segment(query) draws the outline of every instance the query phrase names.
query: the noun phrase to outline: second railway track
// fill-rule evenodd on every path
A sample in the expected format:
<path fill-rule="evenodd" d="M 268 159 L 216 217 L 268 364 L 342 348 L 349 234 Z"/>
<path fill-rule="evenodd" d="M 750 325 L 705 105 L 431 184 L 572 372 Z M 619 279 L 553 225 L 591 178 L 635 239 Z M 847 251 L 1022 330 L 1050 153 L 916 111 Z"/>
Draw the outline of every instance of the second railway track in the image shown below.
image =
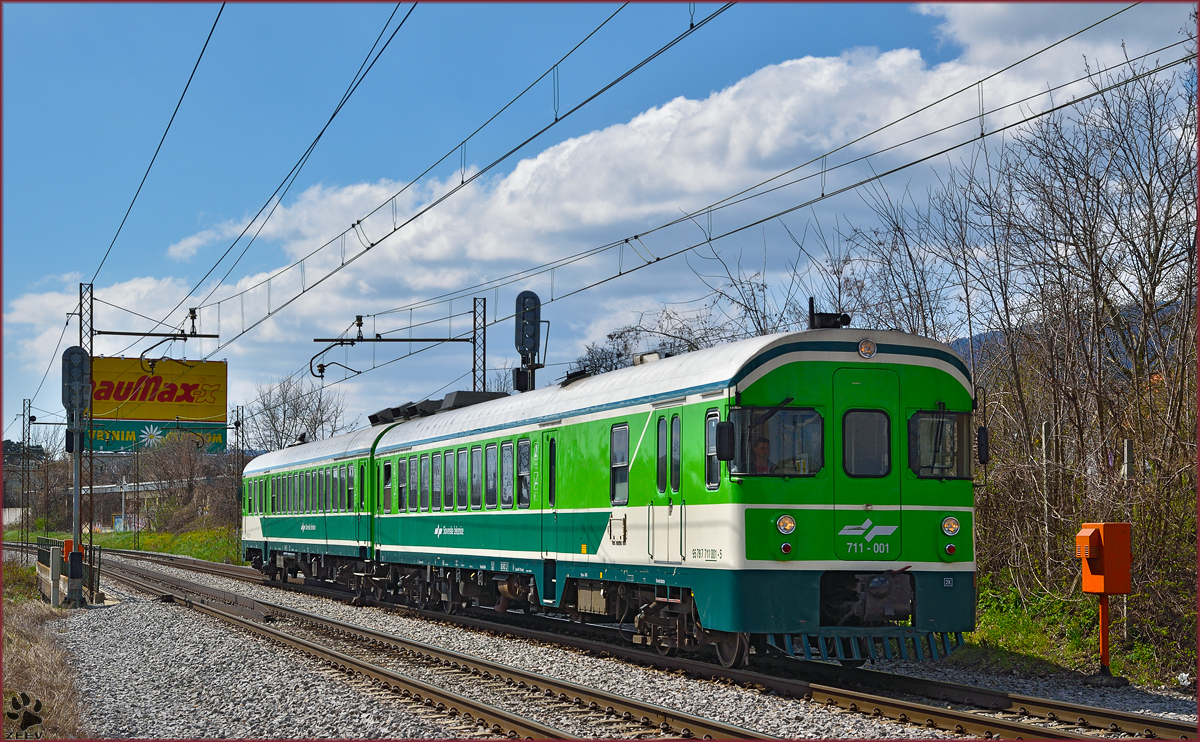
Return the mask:
<path fill-rule="evenodd" d="M 558 644 L 699 677 L 718 678 L 851 711 L 955 733 L 975 734 L 983 737 L 1093 739 L 1102 736 L 1134 736 L 1165 739 L 1196 739 L 1196 725 L 1163 717 L 1107 709 L 877 671 L 851 670 L 822 663 L 788 661 L 774 665 L 772 669 L 786 667 L 785 675 L 724 668 L 684 657 L 664 658 L 632 647 L 520 626 L 503 625 L 468 616 L 451 616 L 401 607 L 406 613 L 452 624 Z M 346 600 L 354 596 L 334 590 L 271 582 L 252 569 L 205 562 L 191 558 L 126 552 L 118 555 L 134 557 L 173 567 Z M 960 708 L 933 706 L 904 699 L 920 695 Z M 850 690 L 847 685 L 863 690 Z"/>

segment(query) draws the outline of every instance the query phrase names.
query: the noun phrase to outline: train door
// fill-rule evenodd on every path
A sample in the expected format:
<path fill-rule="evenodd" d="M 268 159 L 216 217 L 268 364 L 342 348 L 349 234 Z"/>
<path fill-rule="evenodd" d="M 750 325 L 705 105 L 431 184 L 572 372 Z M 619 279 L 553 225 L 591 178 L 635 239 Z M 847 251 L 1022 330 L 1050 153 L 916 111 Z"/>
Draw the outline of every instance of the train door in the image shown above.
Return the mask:
<path fill-rule="evenodd" d="M 538 453 L 537 460 L 534 465 L 539 472 L 538 483 L 540 487 L 542 573 L 538 582 L 540 596 L 544 603 L 553 604 L 557 602 L 557 576 L 556 571 L 558 548 L 558 470 L 558 438 L 556 430 L 548 430 L 541 433 L 541 445 L 535 448 Z"/>
<path fill-rule="evenodd" d="M 660 415 L 656 423 L 657 451 L 657 486 L 654 499 L 649 508 L 652 562 L 662 564 L 681 564 L 681 539 L 682 507 L 681 482 L 682 422 L 680 411 L 676 410 L 671 414 Z"/>
<path fill-rule="evenodd" d="M 842 368 L 834 373 L 834 415 L 825 424 L 833 430 L 834 446 L 826 465 L 833 467 L 835 552 L 842 560 L 894 560 L 900 557 L 903 535 L 901 531 L 901 485 L 900 436 L 906 428 L 899 405 L 899 380 L 895 372 L 885 369 L 863 368 Z"/>

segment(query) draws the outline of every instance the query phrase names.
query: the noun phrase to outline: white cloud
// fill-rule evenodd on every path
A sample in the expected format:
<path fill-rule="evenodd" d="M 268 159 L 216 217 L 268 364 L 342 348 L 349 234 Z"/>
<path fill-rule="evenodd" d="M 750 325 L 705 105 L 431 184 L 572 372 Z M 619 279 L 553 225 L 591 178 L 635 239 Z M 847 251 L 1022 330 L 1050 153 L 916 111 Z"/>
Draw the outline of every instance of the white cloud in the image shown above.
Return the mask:
<path fill-rule="evenodd" d="M 217 355 L 232 359 L 232 392 L 248 395 L 255 381 L 266 381 L 304 366 L 315 351 L 311 338 L 342 332 L 356 315 L 378 312 L 649 229 L 868 132 L 1116 9 L 1112 6 L 964 5 L 922 6 L 921 11 L 945 19 L 940 32 L 965 50 L 958 59 L 930 67 L 915 49 L 853 49 L 835 57 L 805 57 L 770 65 L 701 100 L 676 97 L 623 122 L 555 144 L 514 164 L 508 173 L 477 180 Z M 664 263 L 547 310 L 543 315 L 556 323 L 552 350 L 566 360 L 638 311 L 656 308 L 658 301 L 693 298 L 704 291 L 682 262 Z M 1133 53 L 1169 42 L 1189 6 L 1139 6 L 1123 23 L 1059 48 L 1051 56 L 987 82 L 988 105 L 1017 98 L 1082 73 L 1082 54 L 1116 60 L 1123 38 Z M 371 183 L 312 186 L 276 210 L 259 239 L 280 246 L 290 261 L 310 253 L 398 191 L 404 183 L 386 179 Z M 347 386 L 352 409 L 366 412 L 437 387 L 462 372 L 462 352 L 446 350 L 421 355 L 420 363 L 396 364 Z M 4 322 L 18 329 L 18 340 L 7 352 L 23 369 L 41 365 L 76 297 L 73 293 L 45 292 L 10 299 Z M 163 316 L 187 290 L 182 278 L 141 278 L 97 290 L 97 295 L 151 316 Z M 221 335 L 227 337 L 300 291 L 299 271 L 272 279 L 269 298 L 265 287 L 220 306 Z M 829 159 L 831 165 L 977 112 L 974 92 Z M 371 240 L 378 240 L 396 223 L 458 184 L 457 171 L 447 181 L 429 180 L 404 193 L 393 210 L 386 206 L 361 225 Z M 713 214 L 717 233 L 819 194 L 819 180 L 811 180 L 749 205 Z M 619 257 L 615 252 L 556 272 L 556 295 L 616 271 Z M 170 245 L 168 255 L 184 261 L 215 240 L 233 238 L 247 220 L 211 226 Z M 971 125 L 913 148 L 872 158 L 878 171 L 968 136 Z M 644 238 L 649 249 L 659 255 L 698 240 L 699 230 L 688 224 Z M 339 242 L 305 263 L 306 288 L 343 259 Z M 402 349 L 381 346 L 338 351 L 338 360 L 358 369 Z M 501 308 L 488 291 L 489 314 L 508 314 L 512 293 L 528 287 L 550 296 L 550 276 L 504 289 Z M 414 321 L 439 320 L 418 332 L 447 333 L 446 306 L 414 313 Z M 504 328 L 492 329 L 491 359 L 512 355 Z M 828 173 L 829 191 L 870 172 L 865 164 L 856 171 Z M 381 316 L 368 331 L 385 331 L 408 322 L 407 313 Z M 227 296 L 267 278 L 265 272 L 217 289 L 216 297 Z M 862 208 L 852 196 L 828 203 L 826 216 Z M 216 331 L 217 309 L 202 312 L 204 331 Z M 362 250 L 354 235 L 347 237 L 346 255 Z M 781 261 L 794 255 L 784 237 L 777 257 Z M 927 169 L 902 176 L 900 182 L 927 177 Z M 624 252 L 624 268 L 638 263 L 631 251 Z M 743 244 L 740 237 L 722 244 L 733 251 Z M 466 330 L 470 319 L 457 318 L 454 330 Z M 763 238 L 757 231 L 744 239 L 755 246 Z M 468 311 L 470 301 L 462 300 L 453 311 Z"/>

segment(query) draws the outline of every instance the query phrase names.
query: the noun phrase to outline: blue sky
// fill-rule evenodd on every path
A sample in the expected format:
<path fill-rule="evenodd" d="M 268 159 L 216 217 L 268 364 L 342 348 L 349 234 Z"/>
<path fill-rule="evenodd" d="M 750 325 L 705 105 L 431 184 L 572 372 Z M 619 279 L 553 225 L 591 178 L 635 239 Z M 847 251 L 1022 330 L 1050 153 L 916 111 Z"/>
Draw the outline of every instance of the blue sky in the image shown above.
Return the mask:
<path fill-rule="evenodd" d="M 254 386 L 302 368 L 315 350 L 312 338 L 341 332 L 355 314 L 372 314 L 647 230 L 797 164 L 994 71 L 1123 7 L 1109 4 L 1020 5 L 769 4 L 736 5 L 483 177 L 260 326 L 223 348 L 176 344 L 170 354 L 230 360 L 230 404 L 248 400 Z M 220 6 L 205 4 L 5 4 L 3 8 L 4 77 L 3 420 L 7 427 L 54 360 L 35 406 L 59 412 L 56 343 L 82 280 L 90 280 L 131 199 Z M 160 319 L 196 284 L 274 189 L 325 122 L 394 7 L 386 4 L 231 4 L 226 8 L 146 185 L 95 284 L 97 298 Z M 222 285 L 204 284 L 199 296 L 231 297 L 338 234 L 437 160 L 618 8 L 607 4 L 450 4 L 419 5 L 329 129 L 260 238 Z M 1189 11 L 1184 3 L 1138 7 L 984 85 L 988 102 L 1016 99 L 1082 75 L 1084 60 L 1118 62 L 1122 41 L 1132 56 L 1178 41 Z M 704 289 L 685 264 L 676 259 L 542 310 L 553 323 L 550 361 L 569 362 L 591 340 L 661 302 L 696 298 Z M 630 4 L 559 68 L 560 111 L 567 110 L 689 27 L 692 8 L 685 4 Z M 352 417 L 434 391 L 470 368 L 465 350 L 444 348 L 340 383 Z M 555 118 L 549 78 L 467 144 L 465 166 L 471 173 Z M 463 159 L 457 153 L 397 202 L 398 213 L 409 213 L 457 184 Z M 860 154 L 974 111 L 978 99 L 973 92 L 856 151 Z M 810 182 L 716 217 L 718 230 L 805 200 Z M 774 227 L 722 241 L 721 251 L 751 249 L 776 268 L 789 258 Z M 557 272 L 557 293 L 617 268 L 612 255 Z M 859 214 L 862 201 L 850 196 L 795 217 L 794 226 Z M 661 255 L 696 239 L 696 227 L 684 226 L 648 237 L 647 248 Z M 146 330 L 150 323 L 102 304 L 96 322 L 103 329 Z M 489 335 L 490 361 L 515 360 L 507 324 Z M 229 336 L 232 300 L 201 312 L 210 333 L 221 310 L 223 343 Z M 522 288 L 549 291 L 546 277 L 499 290 L 502 313 Z M 308 280 L 329 271 L 337 262 L 325 254 L 306 263 Z M 370 350 L 356 349 L 338 359 L 360 369 L 372 364 Z M 417 321 L 467 309 L 464 301 L 416 313 Z M 380 332 L 408 322 L 403 313 L 372 318 Z M 925 153 L 912 148 L 875 160 L 875 168 Z M 891 185 L 921 184 L 934 174 L 927 167 Z M 97 351 L 113 355 L 124 347 L 106 338 Z M 720 6 L 696 4 L 697 22 Z M 289 279 L 276 279 L 276 303 Z"/>

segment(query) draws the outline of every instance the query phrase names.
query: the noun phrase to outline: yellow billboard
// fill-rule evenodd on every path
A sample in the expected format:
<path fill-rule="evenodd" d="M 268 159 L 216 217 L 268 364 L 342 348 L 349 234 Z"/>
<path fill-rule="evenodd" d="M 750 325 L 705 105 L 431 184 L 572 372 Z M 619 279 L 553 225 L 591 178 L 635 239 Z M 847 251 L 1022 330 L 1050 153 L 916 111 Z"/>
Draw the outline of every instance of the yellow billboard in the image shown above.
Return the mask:
<path fill-rule="evenodd" d="M 139 358 L 94 358 L 92 368 L 92 416 L 98 420 L 146 420 L 165 421 L 180 420 L 224 423 L 227 419 L 227 362 L 184 361 L 158 358 L 154 366 Z"/>

